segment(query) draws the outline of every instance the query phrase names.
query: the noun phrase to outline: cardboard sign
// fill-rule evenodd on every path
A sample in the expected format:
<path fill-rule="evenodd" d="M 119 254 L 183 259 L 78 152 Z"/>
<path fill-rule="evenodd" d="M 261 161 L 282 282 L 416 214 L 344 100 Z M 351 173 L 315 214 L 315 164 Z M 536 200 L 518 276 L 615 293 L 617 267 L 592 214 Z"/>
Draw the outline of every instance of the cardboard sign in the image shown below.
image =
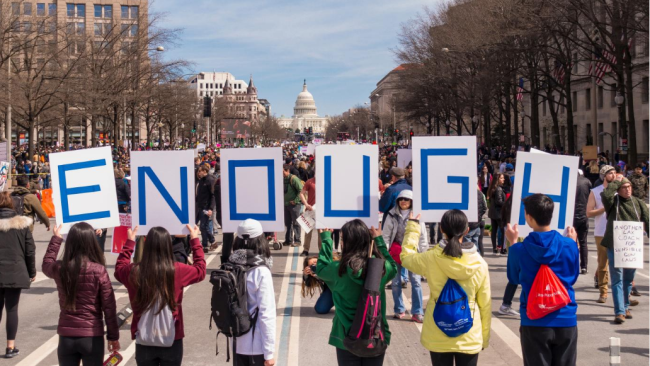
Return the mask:
<path fill-rule="evenodd" d="M 584 161 L 585 160 L 594 160 L 598 159 L 598 147 L 596 146 L 583 146 L 582 152 Z"/>
<path fill-rule="evenodd" d="M 78 222 L 86 222 L 95 228 L 108 228 L 118 226 L 119 220 L 116 190 L 112 160 L 111 147 L 103 147 L 55 153 L 49 155 L 51 169 L 52 187 L 52 196 L 57 220 L 57 224 L 62 224 L 62 233 L 67 233 L 72 225 Z"/>
<path fill-rule="evenodd" d="M 631 268 L 644 269 L 644 247 L 643 243 L 644 233 L 644 226 L 643 222 L 622 221 L 614 221 L 613 225 L 614 253 L 615 268 Z"/>
<path fill-rule="evenodd" d="M 145 235 L 151 227 L 160 226 L 168 230 L 171 235 L 189 234 L 186 224 L 195 225 L 195 183 L 193 153 L 192 149 L 184 151 L 135 151 L 131 152 L 132 204 L 133 226 L 139 226 L 139 233 Z"/>
<path fill-rule="evenodd" d="M 301 227 L 304 230 L 305 234 L 309 234 L 316 226 L 316 216 L 315 209 L 316 205 L 313 206 L 314 209 L 310 211 L 306 210 L 297 218 L 297 222 Z"/>
<path fill-rule="evenodd" d="M 378 225 L 378 155 L 378 147 L 374 145 L 353 146 L 347 145 L 320 145 L 316 157 L 316 194 L 318 205 L 316 212 L 316 228 L 340 229 L 346 222 L 359 218 L 369 227 Z"/>
<path fill-rule="evenodd" d="M 512 196 L 512 208 L 510 223 L 519 225 L 519 237 L 526 237 L 532 230 L 526 223 L 523 203 L 523 199 L 535 193 L 542 193 L 554 200 L 555 206 L 551 223 L 551 229 L 563 233 L 567 226 L 572 226 L 574 211 L 579 159 L 578 157 L 537 153 L 518 152 L 517 155 L 514 188 Z"/>
<path fill-rule="evenodd" d="M 478 210 L 476 162 L 476 136 L 460 136 L 456 137 L 444 136 L 422 136 L 413 138 L 413 201 L 414 213 L 422 215 L 421 219 L 425 222 L 439 222 L 446 211 L 453 209 L 458 209 L 464 212 L 470 222 L 478 222 Z"/>
<path fill-rule="evenodd" d="M 238 225 L 243 221 L 250 218 L 259 221 L 266 232 L 284 231 L 284 181 L 282 165 L 282 149 L 278 147 L 254 149 L 249 148 L 237 149 L 226 149 L 221 151 L 221 179 L 222 227 L 224 232 L 236 232 Z"/>
<path fill-rule="evenodd" d="M 397 166 L 401 168 L 405 168 L 409 165 L 408 164 L 412 162 L 412 149 L 399 149 L 397 152 Z"/>
<path fill-rule="evenodd" d="M 124 245 L 128 239 L 128 229 L 132 227 L 132 218 L 131 214 L 120 213 L 119 216 L 120 221 L 120 225 L 114 228 L 111 253 L 116 254 L 120 254 Z"/>

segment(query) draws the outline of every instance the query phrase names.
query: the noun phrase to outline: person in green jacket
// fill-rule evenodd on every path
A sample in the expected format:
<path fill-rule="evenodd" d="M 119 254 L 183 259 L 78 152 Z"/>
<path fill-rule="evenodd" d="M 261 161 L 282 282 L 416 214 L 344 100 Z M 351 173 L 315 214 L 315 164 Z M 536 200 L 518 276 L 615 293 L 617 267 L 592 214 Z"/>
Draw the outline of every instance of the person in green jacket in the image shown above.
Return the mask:
<path fill-rule="evenodd" d="M 602 201 L 607 217 L 607 224 L 605 234 L 600 244 L 607 249 L 607 253 L 609 264 L 609 271 L 611 278 L 611 286 L 615 312 L 615 323 L 620 324 L 624 323 L 626 319 L 631 319 L 632 315 L 629 309 L 630 303 L 629 297 L 631 292 L 635 274 L 635 269 L 629 268 L 616 268 L 614 260 L 614 245 L 613 230 L 615 221 L 631 221 L 644 223 L 644 231 L 648 233 L 649 223 L 649 211 L 644 201 L 632 195 L 633 188 L 630 181 L 619 173 L 614 180 L 607 187 L 601 194 Z"/>
<path fill-rule="evenodd" d="M 354 355 L 347 350 L 343 342 L 348 334 L 357 310 L 358 299 L 361 295 L 364 283 L 364 275 L 370 246 L 374 238 L 373 257 L 386 259 L 384 273 L 380 283 L 381 315 L 385 325 L 384 334 L 386 345 L 390 344 L 390 333 L 386 319 L 386 306 L 385 285 L 397 274 L 397 265 L 389 253 L 380 229 L 368 228 L 361 220 L 356 219 L 345 224 L 341 229 L 342 252 L 340 261 L 334 261 L 332 254 L 332 245 L 331 230 L 319 230 L 322 241 L 322 245 L 319 255 L 316 274 L 332 290 L 335 309 L 335 314 L 329 340 L 329 344 L 336 347 L 338 365 L 359 365 L 374 366 L 383 364 L 384 354 L 373 358 L 361 358 Z"/>
<path fill-rule="evenodd" d="M 462 211 L 454 209 L 446 212 L 441 219 L 440 225 L 444 238 L 436 247 L 423 253 L 418 253 L 418 244 L 420 233 L 419 215 L 414 219 L 411 212 L 402 244 L 402 251 L 400 255 L 402 266 L 413 272 L 426 277 L 428 281 L 430 292 L 421 337 L 421 343 L 429 351 L 433 366 L 465 365 L 470 366 L 478 365 L 478 355 L 481 350 L 488 347 L 490 334 L 491 316 L 491 300 L 490 279 L 487 264 L 477 251 L 476 246 L 470 242 L 462 242 L 469 229 L 467 217 Z M 449 277 L 455 280 L 467 294 L 473 318 L 473 325 L 467 333 L 451 338 L 441 331 L 434 321 L 433 315 L 437 300 Z"/>

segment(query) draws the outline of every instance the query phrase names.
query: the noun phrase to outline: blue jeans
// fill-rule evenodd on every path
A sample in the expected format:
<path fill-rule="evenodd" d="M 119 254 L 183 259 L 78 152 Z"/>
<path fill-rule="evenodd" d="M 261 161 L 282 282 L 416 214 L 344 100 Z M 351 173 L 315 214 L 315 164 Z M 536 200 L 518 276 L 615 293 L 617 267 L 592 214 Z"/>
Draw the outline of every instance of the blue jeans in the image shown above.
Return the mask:
<path fill-rule="evenodd" d="M 202 244 L 203 248 L 207 248 L 210 244 L 214 242 L 214 234 L 213 236 L 211 217 L 206 215 L 202 212 L 200 212 L 200 228 L 202 240 Z"/>
<path fill-rule="evenodd" d="M 49 178 L 50 180 L 49 175 L 45 175 L 43 179 L 43 189 L 50 189 Z"/>
<path fill-rule="evenodd" d="M 465 241 L 474 243 L 478 250 L 479 246 L 479 239 L 481 231 L 480 227 L 475 228 L 477 229 L 470 230 L 466 236 L 464 238 Z"/>
<path fill-rule="evenodd" d="M 411 313 L 413 315 L 418 314 L 423 315 L 422 299 L 421 276 L 408 271 L 408 274 L 410 279 L 412 291 L 412 296 L 411 300 L 412 304 Z M 401 284 L 402 280 L 402 276 L 396 276 L 393 280 L 391 285 L 394 304 L 394 313 L 405 313 L 405 306 L 402 297 L 402 288 Z M 399 270 L 401 271 L 403 267 L 399 266 Z"/>
<path fill-rule="evenodd" d="M 325 285 L 323 290 L 321 294 L 316 303 L 314 308 L 317 314 L 326 314 L 330 312 L 334 305 L 333 299 L 333 295 L 330 289 Z"/>
<path fill-rule="evenodd" d="M 625 311 L 629 309 L 629 299 L 632 286 L 632 282 L 634 279 L 636 269 L 618 268 L 614 268 L 614 254 L 613 249 L 608 248 L 607 253 L 609 265 L 610 281 L 610 286 L 614 303 L 615 315 L 625 315 Z"/>
<path fill-rule="evenodd" d="M 405 267 L 400 267 L 400 272 L 402 280 L 402 282 L 408 283 L 409 282 L 408 277 L 408 272 Z"/>

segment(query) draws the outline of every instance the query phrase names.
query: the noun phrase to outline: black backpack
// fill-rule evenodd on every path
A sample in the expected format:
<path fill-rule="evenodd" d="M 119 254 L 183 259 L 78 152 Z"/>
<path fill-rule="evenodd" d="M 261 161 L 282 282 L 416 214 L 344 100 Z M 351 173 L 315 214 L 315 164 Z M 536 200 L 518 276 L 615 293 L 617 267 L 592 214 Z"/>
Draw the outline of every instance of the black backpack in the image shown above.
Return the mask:
<path fill-rule="evenodd" d="M 366 276 L 363 289 L 359 299 L 354 319 L 348 334 L 343 342 L 347 350 L 358 357 L 368 358 L 369 357 L 375 357 L 385 353 L 387 346 L 385 339 L 385 325 L 383 321 L 381 309 L 381 300 L 380 291 L 382 291 L 380 284 L 383 273 L 385 260 L 378 258 L 369 258 L 367 263 Z"/>
<path fill-rule="evenodd" d="M 248 271 L 259 266 L 247 266 L 228 262 L 221 264 L 220 268 L 211 272 L 210 279 L 212 286 L 210 329 L 212 329 L 212 319 L 218 328 L 217 341 L 219 334 L 224 334 L 227 338 L 227 362 L 230 361 L 230 352 L 229 340 L 234 337 L 233 344 L 233 352 L 236 352 L 236 338 L 248 333 L 252 329 L 254 333 L 258 312 L 257 308 L 252 316 L 248 311 L 246 278 Z M 219 355 L 218 344 L 216 345 L 216 354 Z"/>
<path fill-rule="evenodd" d="M 23 195 L 13 195 L 11 196 L 13 203 L 14 209 L 20 217 L 24 215 L 24 200 L 25 196 Z"/>

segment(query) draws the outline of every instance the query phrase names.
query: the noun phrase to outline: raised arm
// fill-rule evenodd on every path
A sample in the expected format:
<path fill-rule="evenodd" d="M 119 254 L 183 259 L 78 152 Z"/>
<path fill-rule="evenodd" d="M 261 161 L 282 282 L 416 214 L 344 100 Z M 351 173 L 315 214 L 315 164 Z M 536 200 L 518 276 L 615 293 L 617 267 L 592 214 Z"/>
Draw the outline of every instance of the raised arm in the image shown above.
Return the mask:
<path fill-rule="evenodd" d="M 338 276 L 338 269 L 333 260 L 332 251 L 332 239 L 331 237 L 332 231 L 326 230 L 320 233 L 322 244 L 317 263 L 316 275 L 329 286 L 332 286 Z"/>
<path fill-rule="evenodd" d="M 49 278 L 54 278 L 55 274 L 59 272 L 56 263 L 56 259 L 58 255 L 62 241 L 63 241 L 61 237 L 54 235 L 56 236 L 52 236 L 47 248 L 46 253 L 43 259 L 42 268 L 43 273 Z"/>

